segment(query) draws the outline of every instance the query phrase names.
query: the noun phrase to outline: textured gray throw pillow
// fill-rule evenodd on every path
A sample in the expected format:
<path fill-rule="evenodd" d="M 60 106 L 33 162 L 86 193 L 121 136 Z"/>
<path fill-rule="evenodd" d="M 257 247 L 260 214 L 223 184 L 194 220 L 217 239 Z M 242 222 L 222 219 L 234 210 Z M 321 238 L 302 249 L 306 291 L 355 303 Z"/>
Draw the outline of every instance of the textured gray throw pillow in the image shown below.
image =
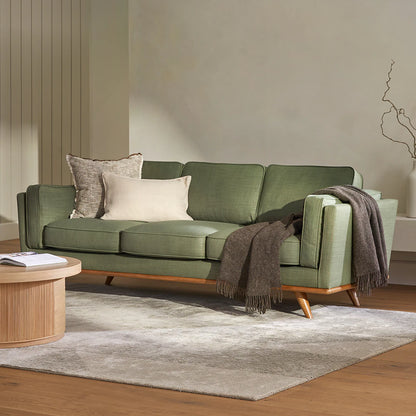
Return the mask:
<path fill-rule="evenodd" d="M 69 218 L 100 218 L 104 213 L 104 186 L 102 176 L 102 172 L 108 172 L 133 178 L 141 179 L 141 175 L 143 160 L 143 156 L 139 153 L 117 160 L 96 160 L 74 156 L 70 154 L 66 155 L 66 159 L 72 174 L 74 184 L 76 191 L 75 208 Z"/>

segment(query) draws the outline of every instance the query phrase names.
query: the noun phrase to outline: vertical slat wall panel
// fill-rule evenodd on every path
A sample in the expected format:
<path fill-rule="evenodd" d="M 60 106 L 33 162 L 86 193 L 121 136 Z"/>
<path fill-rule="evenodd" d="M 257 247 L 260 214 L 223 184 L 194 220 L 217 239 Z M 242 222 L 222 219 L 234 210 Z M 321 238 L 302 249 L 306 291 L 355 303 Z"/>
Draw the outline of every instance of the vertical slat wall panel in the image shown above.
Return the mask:
<path fill-rule="evenodd" d="M 62 182 L 61 168 L 62 164 L 62 140 L 61 136 L 62 130 L 62 114 L 61 110 L 62 100 L 62 76 L 62 19 L 61 0 L 54 0 L 52 3 L 52 85 L 52 168 L 52 184 L 61 184 Z"/>
<path fill-rule="evenodd" d="M 21 47 L 22 49 L 21 59 L 22 77 L 22 147 L 21 156 L 22 164 L 21 175 L 21 184 L 27 184 L 32 182 L 34 178 L 33 173 L 37 171 L 37 159 L 38 155 L 37 148 L 37 141 L 33 147 L 32 134 L 32 73 L 33 69 L 32 64 L 32 0 L 22 0 L 21 9 L 22 41 Z"/>
<path fill-rule="evenodd" d="M 21 161 L 22 145 L 22 90 L 21 41 L 22 37 L 21 28 L 21 0 L 13 0 L 11 3 L 11 35 L 10 39 L 11 43 L 11 65 L 10 67 L 11 77 L 11 150 L 12 174 L 10 179 L 12 190 L 19 189 L 22 175 L 21 176 L 22 165 Z M 15 203 L 14 199 L 10 198 L 11 212 Z"/>
<path fill-rule="evenodd" d="M 62 138 L 62 152 L 63 156 L 71 152 L 71 139 L 72 135 L 71 124 L 72 116 L 71 111 L 72 107 L 71 86 L 71 73 L 72 65 L 71 61 L 72 41 L 71 19 L 72 13 L 71 0 L 62 0 Z M 71 180 L 71 176 L 68 167 L 63 162 L 61 171 L 62 179 L 64 184 L 69 184 Z"/>
<path fill-rule="evenodd" d="M 71 177 L 64 157 L 68 152 L 89 157 L 89 32 L 90 0 L 0 0 L 0 235 L 2 224 L 16 222 L 16 194 L 26 189 L 28 185 L 35 183 L 71 184 Z"/>
<path fill-rule="evenodd" d="M 81 102 L 81 19 L 80 14 L 81 10 L 80 5 L 80 0 L 72 0 L 72 80 L 72 128 L 71 147 L 71 151 L 73 154 L 80 155 L 81 149 L 81 124 L 80 120 Z"/>
<path fill-rule="evenodd" d="M 32 106 L 31 113 L 32 111 L 31 127 L 32 131 L 31 144 L 31 153 L 33 153 L 33 162 L 37 166 L 32 170 L 36 173 L 30 182 L 23 184 L 24 186 L 33 183 L 39 182 L 40 178 L 41 141 L 42 135 L 42 0 L 31 0 L 32 8 L 32 71 L 31 75 L 32 81 Z"/>
<path fill-rule="evenodd" d="M 11 76 L 10 72 L 11 58 L 10 42 L 11 20 L 11 0 L 0 0 L 0 193 L 0 223 L 6 223 L 12 221 L 12 215 L 10 197 L 12 190 L 9 172 L 11 171 Z"/>
<path fill-rule="evenodd" d="M 52 183 L 52 87 L 51 83 L 52 79 L 52 0 L 42 0 L 42 87 L 42 127 L 40 165 L 41 179 L 43 183 Z"/>
<path fill-rule="evenodd" d="M 81 1 L 81 156 L 86 157 L 90 155 L 89 146 L 90 127 L 89 122 L 89 32 L 90 10 L 89 3 L 85 1 Z"/>

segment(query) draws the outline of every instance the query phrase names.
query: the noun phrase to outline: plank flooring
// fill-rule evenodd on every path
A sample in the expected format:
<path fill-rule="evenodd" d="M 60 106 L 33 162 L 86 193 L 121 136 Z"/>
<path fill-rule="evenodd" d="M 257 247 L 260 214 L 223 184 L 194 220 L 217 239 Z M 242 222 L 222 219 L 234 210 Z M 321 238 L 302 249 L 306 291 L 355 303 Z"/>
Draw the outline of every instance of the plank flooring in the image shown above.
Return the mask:
<path fill-rule="evenodd" d="M 257 402 L 230 399 L 135 386 L 71 377 L 46 374 L 0 367 L 0 416 L 96 416 L 159 415 L 204 416 L 212 415 L 249 416 L 257 415 L 314 416 L 361 416 L 366 415 L 389 416 L 415 416 L 416 410 L 416 343 L 412 343 L 357 364 L 324 376 Z M 404 286 L 392 285 L 387 288 L 376 290 L 371 297 L 361 297 L 362 307 L 416 312 L 416 286 Z M 112 284 L 123 286 L 150 287 L 162 291 L 187 291 L 214 295 L 212 287 L 202 287 L 198 285 L 170 284 L 155 282 L 118 278 Z M 328 296 L 310 295 L 311 303 L 350 305 L 350 301 L 345 293 Z M 17 239 L 0 243 L 0 252 L 19 251 Z M 80 276 L 70 279 L 104 284 L 105 276 Z"/>

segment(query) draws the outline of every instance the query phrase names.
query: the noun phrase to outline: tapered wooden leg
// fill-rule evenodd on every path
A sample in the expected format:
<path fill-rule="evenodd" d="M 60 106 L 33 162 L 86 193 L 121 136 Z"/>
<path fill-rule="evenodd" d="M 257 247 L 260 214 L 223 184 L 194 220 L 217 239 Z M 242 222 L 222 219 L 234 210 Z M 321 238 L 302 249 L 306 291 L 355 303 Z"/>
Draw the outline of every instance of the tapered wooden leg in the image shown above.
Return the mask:
<path fill-rule="evenodd" d="M 297 298 L 298 303 L 300 306 L 306 317 L 306 318 L 311 319 L 313 318 L 309 302 L 307 298 L 307 294 L 303 292 L 295 292 L 296 300 Z"/>
<path fill-rule="evenodd" d="M 114 276 L 107 276 L 105 283 L 105 285 L 111 285 L 111 283 L 114 278 Z"/>
<path fill-rule="evenodd" d="M 348 295 L 354 305 L 355 306 L 359 307 L 360 305 L 360 304 L 357 293 L 356 289 L 351 289 L 347 290 Z"/>

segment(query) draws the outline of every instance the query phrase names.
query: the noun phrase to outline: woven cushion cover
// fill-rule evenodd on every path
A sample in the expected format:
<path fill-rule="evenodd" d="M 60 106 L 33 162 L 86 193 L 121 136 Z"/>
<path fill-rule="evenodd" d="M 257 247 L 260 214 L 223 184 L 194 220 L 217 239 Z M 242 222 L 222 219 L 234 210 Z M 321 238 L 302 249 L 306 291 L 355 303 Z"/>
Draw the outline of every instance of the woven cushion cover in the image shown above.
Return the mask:
<path fill-rule="evenodd" d="M 104 171 L 129 177 L 136 178 L 141 178 L 141 173 L 143 161 L 143 156 L 140 154 L 133 154 L 125 158 L 117 160 L 98 160 L 78 157 L 68 154 L 66 158 L 68 164 L 72 175 L 74 185 L 76 190 L 75 207 L 70 218 L 100 218 L 104 213 L 104 187 L 101 175 Z"/>
<path fill-rule="evenodd" d="M 317 190 L 330 186 L 338 185 L 353 184 L 355 172 L 353 168 L 347 167 L 296 166 L 276 165 L 271 165 L 267 167 L 260 202 L 258 216 L 256 222 L 271 221 L 281 219 L 290 214 L 301 212 L 303 208 L 303 200 L 307 195 L 312 193 Z"/>
<path fill-rule="evenodd" d="M 162 222 L 148 223 L 127 229 L 121 233 L 121 252 L 143 256 L 170 258 L 206 259 L 206 237 L 223 229 L 229 227 L 229 224 L 219 222 L 201 221 L 164 221 Z"/>
<path fill-rule="evenodd" d="M 106 172 L 103 172 L 102 176 L 105 187 L 105 203 L 104 205 L 105 213 L 100 219 L 107 220 L 133 220 L 150 222 L 176 220 L 193 220 L 187 213 L 188 203 L 188 192 L 192 177 L 188 176 L 171 179 L 140 179 L 130 178 Z"/>
<path fill-rule="evenodd" d="M 181 176 L 183 165 L 182 163 L 174 161 L 150 161 L 144 160 L 142 168 L 142 179 L 172 179 Z"/>
<path fill-rule="evenodd" d="M 166 221 L 162 222 L 141 224 L 121 232 L 121 251 L 125 253 L 143 256 L 165 258 L 178 258 L 220 260 L 224 244 L 228 235 L 242 226 L 228 223 L 205 221 Z M 283 243 L 280 254 L 280 260 L 283 265 L 299 265 L 300 242 L 297 237 L 291 237 Z"/>
<path fill-rule="evenodd" d="M 262 186 L 264 173 L 264 167 L 256 164 L 233 164 L 219 163 L 189 162 L 184 167 L 182 176 L 190 175 L 192 179 L 189 191 L 189 203 L 188 214 L 196 220 L 217 221 L 238 224 L 248 224 L 255 221 L 258 202 Z"/>
<path fill-rule="evenodd" d="M 49 224 L 44 228 L 44 246 L 58 249 L 90 252 L 113 253 L 120 253 L 120 231 L 140 224 L 140 222 L 134 221 L 126 221 L 106 220 L 86 218 L 80 219 L 65 219 L 56 221 Z"/>
<path fill-rule="evenodd" d="M 221 259 L 223 248 L 228 235 L 236 229 L 241 227 L 231 224 L 229 228 L 225 228 L 207 237 L 207 259 L 220 261 Z M 300 239 L 296 236 L 291 236 L 284 241 L 280 249 L 280 265 L 300 265 Z"/>

